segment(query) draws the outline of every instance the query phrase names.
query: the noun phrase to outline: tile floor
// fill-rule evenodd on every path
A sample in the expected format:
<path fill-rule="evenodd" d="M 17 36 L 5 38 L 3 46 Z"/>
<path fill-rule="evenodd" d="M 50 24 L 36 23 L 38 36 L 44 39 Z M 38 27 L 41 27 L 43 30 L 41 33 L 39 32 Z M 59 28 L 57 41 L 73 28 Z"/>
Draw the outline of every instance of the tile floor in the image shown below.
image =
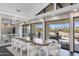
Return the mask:
<path fill-rule="evenodd" d="M 10 47 L 12 46 L 4 46 L 4 47 L 0 47 L 0 56 L 13 56 L 12 51 L 11 53 L 12 50 L 10 48 L 10 50 L 5 47 Z M 60 49 L 60 56 L 79 56 L 79 53 L 73 52 L 75 53 L 70 53 L 69 51 L 64 49 Z"/>

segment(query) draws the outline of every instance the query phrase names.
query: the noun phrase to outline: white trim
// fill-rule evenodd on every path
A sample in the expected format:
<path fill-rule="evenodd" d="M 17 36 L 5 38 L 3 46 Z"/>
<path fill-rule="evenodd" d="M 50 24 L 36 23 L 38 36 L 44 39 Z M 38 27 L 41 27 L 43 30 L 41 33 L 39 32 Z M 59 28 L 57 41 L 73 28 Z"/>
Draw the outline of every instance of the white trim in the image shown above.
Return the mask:
<path fill-rule="evenodd" d="M 70 46 L 70 52 L 73 52 L 74 51 L 73 47 L 74 48 L 73 44 L 74 46 L 74 21 L 73 16 L 74 15 L 70 14 L 70 36 L 69 34 L 70 38 L 69 40 Z"/>
<path fill-rule="evenodd" d="M 47 12 L 37 16 L 35 16 L 32 18 L 28 20 L 33 20 L 34 22 L 34 19 L 42 19 L 40 18 L 52 16 L 52 14 L 55 14 L 56 16 L 60 14 L 61 16 L 61 13 L 65 13 L 63 14 L 73 12 L 74 9 L 79 9 L 79 4 L 75 4 L 75 5 L 65 7 L 54 11 Z M 37 20 L 35 20 L 35 21 L 36 21 Z"/>

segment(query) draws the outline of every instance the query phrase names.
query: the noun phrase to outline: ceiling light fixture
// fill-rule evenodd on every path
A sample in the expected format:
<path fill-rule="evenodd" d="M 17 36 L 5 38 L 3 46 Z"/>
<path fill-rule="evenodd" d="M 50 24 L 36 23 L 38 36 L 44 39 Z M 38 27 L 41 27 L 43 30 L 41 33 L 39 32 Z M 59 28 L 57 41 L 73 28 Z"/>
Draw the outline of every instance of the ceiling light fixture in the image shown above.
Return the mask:
<path fill-rule="evenodd" d="M 21 10 L 16 10 L 17 12 L 21 12 Z"/>

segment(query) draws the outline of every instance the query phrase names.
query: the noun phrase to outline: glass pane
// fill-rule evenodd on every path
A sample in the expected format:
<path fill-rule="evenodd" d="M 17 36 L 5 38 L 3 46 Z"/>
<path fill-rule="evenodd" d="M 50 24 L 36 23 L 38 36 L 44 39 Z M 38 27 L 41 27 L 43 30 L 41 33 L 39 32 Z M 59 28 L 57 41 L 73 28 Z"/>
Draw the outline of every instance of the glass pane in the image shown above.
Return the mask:
<path fill-rule="evenodd" d="M 6 18 L 2 18 L 1 22 L 2 20 L 1 31 L 1 44 L 8 43 L 10 42 L 10 30 L 11 28 L 10 23 L 10 19 Z"/>
<path fill-rule="evenodd" d="M 75 35 L 74 33 L 74 40 L 75 44 L 74 47 L 75 45 L 74 51 L 79 52 L 79 18 L 74 18 L 74 31 Z"/>
<path fill-rule="evenodd" d="M 29 24 L 24 24 L 22 28 L 23 37 L 28 36 L 29 36 L 30 31 L 30 27 Z"/>
<path fill-rule="evenodd" d="M 69 49 L 69 19 L 64 19 L 66 20 L 59 20 L 53 21 L 48 23 L 48 37 L 49 41 L 56 40 L 61 44 L 61 48 L 66 49 L 70 50 Z"/>
<path fill-rule="evenodd" d="M 36 24 L 32 24 L 32 33 L 34 33 L 34 37 L 37 38 L 43 38 L 43 24 L 42 23 L 38 23 Z"/>
<path fill-rule="evenodd" d="M 32 24 L 32 35 L 31 35 L 33 39 L 33 42 L 35 42 L 39 44 L 43 44 L 44 43 L 43 40 L 43 24 L 41 23 L 35 23 L 37 24 Z"/>
<path fill-rule="evenodd" d="M 11 39 L 14 38 L 18 37 L 19 33 L 18 35 L 19 31 L 19 21 L 15 20 L 10 20 L 11 32 L 10 30 L 11 38 Z"/>

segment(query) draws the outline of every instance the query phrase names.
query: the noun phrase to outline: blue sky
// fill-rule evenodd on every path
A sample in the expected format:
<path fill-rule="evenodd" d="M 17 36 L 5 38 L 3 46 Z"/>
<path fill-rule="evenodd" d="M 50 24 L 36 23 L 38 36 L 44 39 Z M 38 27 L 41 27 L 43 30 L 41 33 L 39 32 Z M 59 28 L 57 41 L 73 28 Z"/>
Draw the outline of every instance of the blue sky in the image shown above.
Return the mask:
<path fill-rule="evenodd" d="M 41 24 L 36 24 L 36 28 L 38 29 L 42 29 L 43 27 L 43 25 Z"/>
<path fill-rule="evenodd" d="M 69 27 L 69 23 L 66 23 L 62 24 L 49 24 L 48 26 L 51 28 L 60 28 L 65 27 Z"/>
<path fill-rule="evenodd" d="M 79 22 L 77 20 L 75 23 L 75 26 L 79 26 Z"/>
<path fill-rule="evenodd" d="M 65 27 L 69 27 L 69 23 L 66 23 L 62 24 L 49 24 L 48 26 L 51 28 L 58 28 Z M 43 28 L 43 25 L 41 24 L 36 24 L 36 28 Z M 77 20 L 75 23 L 75 26 L 79 26 L 79 22 Z"/>

